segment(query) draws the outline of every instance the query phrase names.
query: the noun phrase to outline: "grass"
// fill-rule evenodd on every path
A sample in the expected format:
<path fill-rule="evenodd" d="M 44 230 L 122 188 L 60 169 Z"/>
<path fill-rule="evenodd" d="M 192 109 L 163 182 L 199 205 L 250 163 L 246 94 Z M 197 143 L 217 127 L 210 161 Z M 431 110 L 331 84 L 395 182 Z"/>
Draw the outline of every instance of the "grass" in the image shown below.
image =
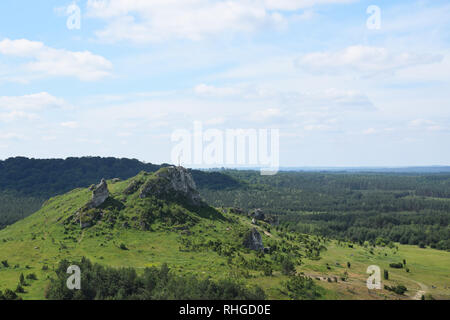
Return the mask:
<path fill-rule="evenodd" d="M 261 271 L 242 270 L 235 265 L 229 266 L 227 257 L 208 248 L 196 251 L 180 250 L 182 237 L 197 243 L 220 240 L 224 246 L 239 248 L 239 253 L 246 259 L 253 259 L 257 255 L 242 248 L 240 235 L 252 226 L 248 217 L 226 213 L 220 214 L 211 209 L 196 216 L 192 211 L 185 211 L 198 222 L 189 227 L 190 235 L 183 234 L 183 231 L 159 222 L 152 223 L 151 232 L 118 226 L 109 229 L 104 221 L 82 231 L 78 225 L 66 226 L 62 223 L 90 200 L 91 192 L 86 189 L 77 189 L 67 194 L 52 198 L 35 214 L 0 231 L 0 261 L 7 260 L 10 267 L 0 267 L 0 290 L 16 288 L 21 272 L 25 275 L 35 273 L 38 280 L 26 280 L 25 293 L 19 295 L 24 299 L 44 299 L 45 288 L 50 278 L 55 276 L 54 269 L 61 259 L 77 260 L 84 256 L 94 262 L 115 267 L 134 267 L 141 273 L 144 268 L 168 263 L 174 272 L 195 274 L 215 279 L 235 277 L 249 284 L 256 284 L 262 287 L 270 299 L 287 299 L 283 284 L 288 278 L 275 268 L 272 276 L 264 276 Z M 450 253 L 431 249 L 422 249 L 411 246 L 398 245 L 398 249 L 374 248 L 372 255 L 369 248 L 355 245 L 350 249 L 347 244 L 328 240 L 319 260 L 303 258 L 296 271 L 314 277 L 341 277 L 347 270 L 349 277 L 348 281 L 331 282 L 320 280 L 314 280 L 321 288 L 321 299 L 411 299 L 423 284 L 435 298 L 450 299 Z M 368 292 L 365 282 L 368 276 L 365 269 L 373 264 L 389 270 L 390 278 L 385 284 L 404 284 L 408 289 L 407 296 L 399 296 L 385 290 Z M 139 210 L 145 210 L 145 203 L 134 194 L 125 196 L 123 192 L 130 181 L 122 181 L 116 183 L 108 182 L 110 191 L 115 201 L 126 205 L 119 211 L 124 219 L 132 219 Z M 308 245 L 317 241 L 318 237 L 305 235 L 303 240 L 287 240 L 275 230 L 265 234 L 263 226 L 258 226 L 265 245 L 298 246 L 303 256 Z M 403 269 L 389 269 L 389 263 L 402 261 L 407 260 L 408 273 Z M 126 245 L 127 251 L 120 248 L 121 244 Z M 347 269 L 347 262 L 351 262 L 351 267 Z M 43 270 L 43 266 L 48 266 L 48 270 Z"/>

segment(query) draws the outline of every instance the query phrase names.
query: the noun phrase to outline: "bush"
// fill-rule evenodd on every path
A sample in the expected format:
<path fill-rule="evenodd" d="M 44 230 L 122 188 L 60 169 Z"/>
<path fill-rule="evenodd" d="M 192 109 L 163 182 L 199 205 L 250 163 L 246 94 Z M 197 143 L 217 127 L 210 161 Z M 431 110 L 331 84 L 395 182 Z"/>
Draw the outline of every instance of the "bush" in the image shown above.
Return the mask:
<path fill-rule="evenodd" d="M 403 268 L 403 264 L 401 262 L 399 263 L 392 263 L 389 265 L 391 268 L 395 268 L 399 269 Z"/>
<path fill-rule="evenodd" d="M 26 279 L 33 280 L 37 280 L 37 276 L 33 273 L 29 274 L 26 276 Z"/>
<path fill-rule="evenodd" d="M 18 284 L 16 289 L 15 292 L 18 293 L 25 293 L 25 291 L 21 284 Z"/>
<path fill-rule="evenodd" d="M 296 273 L 295 266 L 293 262 L 289 259 L 288 258 L 284 259 L 281 265 L 281 271 L 283 275 L 292 275 Z"/>
<path fill-rule="evenodd" d="M 292 299 L 297 300 L 314 300 L 320 297 L 319 289 L 311 278 L 302 275 L 298 275 L 290 278 L 285 284 L 285 286 L 288 292 L 288 296 Z"/>
<path fill-rule="evenodd" d="M 0 293 L 0 300 L 21 300 L 21 299 L 16 293 L 9 289 L 6 289 L 4 295 L 1 290 Z"/>
<path fill-rule="evenodd" d="M 267 276 L 272 276 L 273 270 L 271 266 L 270 265 L 266 265 L 265 267 L 264 265 L 264 275 Z"/>
<path fill-rule="evenodd" d="M 403 295 L 407 290 L 407 288 L 403 285 L 392 286 L 392 287 L 385 285 L 384 288 L 389 291 L 395 292 L 396 294 Z"/>

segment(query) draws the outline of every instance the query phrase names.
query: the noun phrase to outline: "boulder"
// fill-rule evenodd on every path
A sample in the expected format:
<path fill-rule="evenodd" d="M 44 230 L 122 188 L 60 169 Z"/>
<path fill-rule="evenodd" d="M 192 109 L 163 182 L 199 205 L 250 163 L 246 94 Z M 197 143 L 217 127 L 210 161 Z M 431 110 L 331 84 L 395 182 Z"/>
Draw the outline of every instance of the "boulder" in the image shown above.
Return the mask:
<path fill-rule="evenodd" d="M 246 248 L 257 251 L 264 250 L 264 247 L 260 233 L 258 232 L 256 228 L 252 228 L 252 230 L 245 236 L 243 244 Z"/>

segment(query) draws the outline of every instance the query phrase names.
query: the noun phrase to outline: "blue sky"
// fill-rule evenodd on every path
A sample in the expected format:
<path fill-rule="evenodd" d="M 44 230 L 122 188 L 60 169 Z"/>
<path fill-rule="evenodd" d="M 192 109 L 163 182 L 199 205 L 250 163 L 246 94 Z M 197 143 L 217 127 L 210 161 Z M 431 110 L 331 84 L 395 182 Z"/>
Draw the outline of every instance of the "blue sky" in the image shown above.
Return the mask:
<path fill-rule="evenodd" d="M 450 165 L 450 5 L 449 1 L 311 0 L 117 0 L 41 1 L 3 0 L 0 4 L 0 158 L 23 156 L 39 158 L 97 155 L 104 156 L 132 157 L 154 163 L 171 162 L 171 134 L 178 129 L 192 130 L 194 121 L 201 121 L 205 128 L 224 130 L 232 128 L 280 129 L 280 162 L 282 166 L 383 166 Z M 75 3 L 81 10 L 81 29 L 68 29 L 68 8 Z M 367 8 L 373 4 L 381 9 L 380 29 L 369 29 Z"/>

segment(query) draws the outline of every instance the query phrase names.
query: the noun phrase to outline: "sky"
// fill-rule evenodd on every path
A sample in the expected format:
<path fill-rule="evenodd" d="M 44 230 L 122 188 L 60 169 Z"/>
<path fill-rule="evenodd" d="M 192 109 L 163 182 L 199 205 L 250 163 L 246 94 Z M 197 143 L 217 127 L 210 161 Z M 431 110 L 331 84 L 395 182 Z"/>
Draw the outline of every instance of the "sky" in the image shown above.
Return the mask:
<path fill-rule="evenodd" d="M 86 156 L 109 156 L 133 158 L 152 163 L 173 162 L 173 133 L 179 130 L 193 131 L 195 122 L 202 124 L 204 130 L 212 129 L 221 132 L 232 129 L 279 130 L 279 161 L 281 166 L 315 167 L 358 166 L 413 166 L 450 165 L 450 2 L 438 0 L 403 1 L 369 0 L 115 0 L 43 1 L 1 0 L 0 5 L 0 159 L 21 156 L 37 158 L 59 158 Z"/>

